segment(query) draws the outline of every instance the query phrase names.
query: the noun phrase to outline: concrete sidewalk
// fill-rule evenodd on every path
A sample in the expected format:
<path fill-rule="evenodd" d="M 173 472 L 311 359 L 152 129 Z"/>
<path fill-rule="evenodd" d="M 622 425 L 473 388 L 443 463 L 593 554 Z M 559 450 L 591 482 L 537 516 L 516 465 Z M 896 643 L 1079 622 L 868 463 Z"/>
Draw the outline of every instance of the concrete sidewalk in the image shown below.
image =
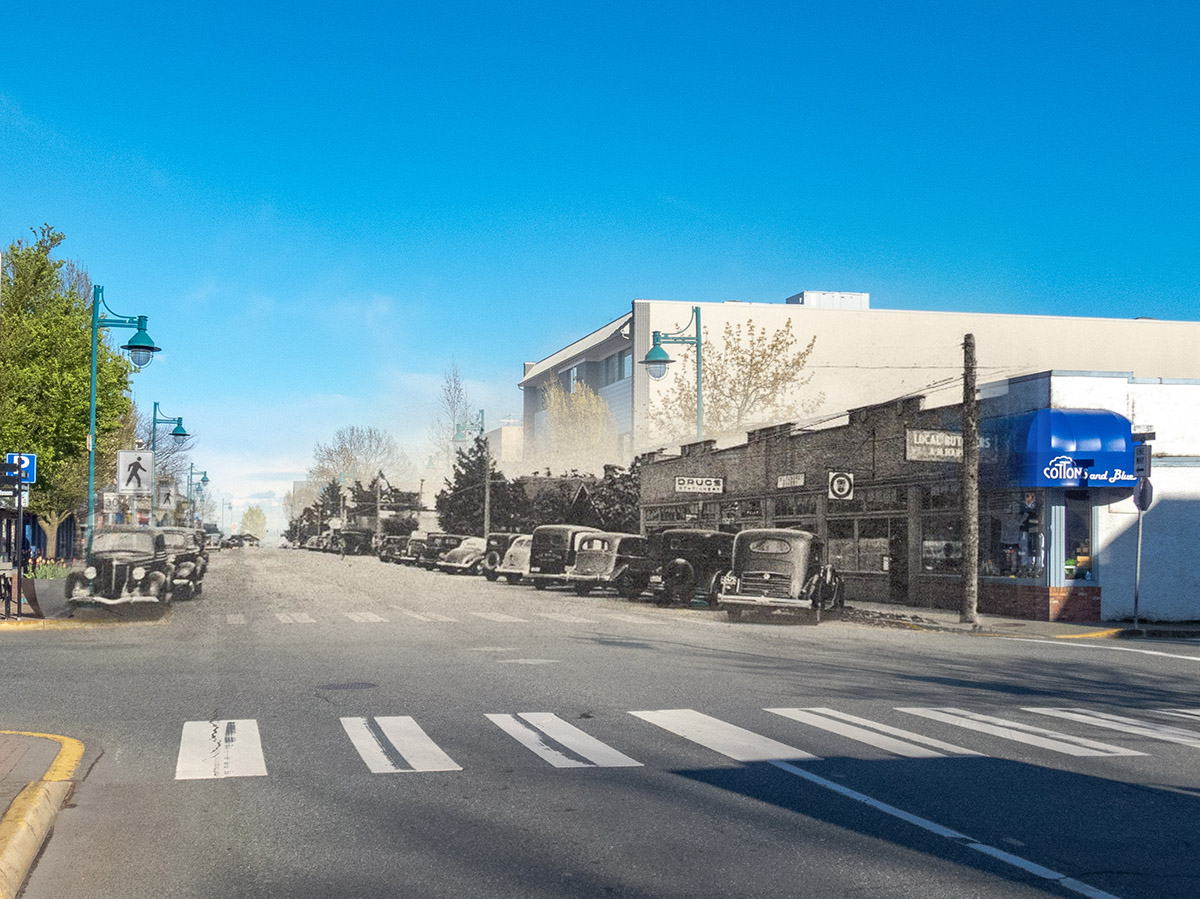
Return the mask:
<path fill-rule="evenodd" d="M 0 821 L 0 899 L 15 899 L 53 824 L 55 818 L 74 786 L 73 778 L 83 757 L 83 744 L 71 738 L 58 735 L 3 731 L 0 735 L 0 806 L 8 809 Z"/>
<path fill-rule="evenodd" d="M 979 626 L 960 622 L 958 611 L 883 603 L 848 601 L 843 620 L 859 623 L 906 627 L 921 630 L 1062 639 L 1169 638 L 1177 639 L 1200 638 L 1200 622 L 1140 622 L 1136 630 L 1130 622 L 1065 622 L 1019 619 L 987 614 L 978 614 Z"/>

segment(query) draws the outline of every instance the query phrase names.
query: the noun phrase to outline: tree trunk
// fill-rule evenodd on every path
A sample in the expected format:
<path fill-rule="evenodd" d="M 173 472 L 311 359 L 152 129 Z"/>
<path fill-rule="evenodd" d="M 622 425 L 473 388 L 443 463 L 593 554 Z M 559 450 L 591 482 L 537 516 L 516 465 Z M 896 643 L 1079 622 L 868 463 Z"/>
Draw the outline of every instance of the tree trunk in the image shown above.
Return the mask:
<path fill-rule="evenodd" d="M 57 533 L 62 523 L 74 513 L 60 510 L 51 512 L 38 512 L 38 523 L 46 537 L 46 559 L 55 558 L 57 551 Z"/>

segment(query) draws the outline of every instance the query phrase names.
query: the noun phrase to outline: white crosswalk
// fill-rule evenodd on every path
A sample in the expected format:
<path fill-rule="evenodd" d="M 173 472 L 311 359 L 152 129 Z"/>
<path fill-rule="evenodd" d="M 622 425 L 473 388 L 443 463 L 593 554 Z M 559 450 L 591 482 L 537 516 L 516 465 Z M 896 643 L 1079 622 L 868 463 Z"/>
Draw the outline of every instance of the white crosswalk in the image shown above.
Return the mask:
<path fill-rule="evenodd" d="M 416 622 L 427 624 L 454 624 L 475 618 L 500 624 L 532 624 L 537 619 L 568 624 L 598 625 L 607 620 L 642 625 L 675 625 L 682 623 L 711 626 L 722 626 L 726 622 L 697 618 L 680 619 L 610 612 L 593 613 L 591 617 L 577 614 L 550 612 L 529 612 L 527 617 L 492 611 L 466 611 L 460 618 L 433 611 L 417 611 L 393 604 L 389 610 L 398 614 L 390 618 L 372 611 L 344 610 L 312 613 L 301 611 L 284 611 L 269 613 L 269 619 L 278 624 L 329 624 L 347 621 L 355 623 L 376 624 L 400 624 Z M 244 614 L 226 614 L 219 619 L 229 626 L 240 626 L 254 623 L 260 619 Z"/>
<path fill-rule="evenodd" d="M 827 707 L 753 709 L 738 717 L 757 723 L 755 730 L 691 708 L 629 711 L 631 717 L 735 762 L 809 763 L 828 757 L 856 757 L 855 745 L 910 759 L 940 759 L 954 757 L 1010 757 L 1012 742 L 1052 756 L 1111 758 L 1146 756 L 1142 748 L 1100 742 L 1075 733 L 1053 730 L 1020 719 L 1024 716 L 1055 717 L 1083 729 L 1098 728 L 1140 740 L 1149 739 L 1194 749 L 1200 748 L 1200 732 L 1156 721 L 1156 717 L 1200 721 L 1200 710 L 1177 709 L 1143 710 L 1140 717 L 1079 708 L 1041 707 L 1013 708 L 1001 716 L 952 707 L 896 707 L 882 717 L 903 722 L 908 715 L 936 723 L 941 732 L 936 737 L 897 726 L 887 720 L 877 720 Z M 625 746 L 608 745 L 579 725 L 550 712 L 488 713 L 485 718 L 527 751 L 553 768 L 643 768 L 636 745 L 646 746 L 647 731 L 631 726 Z M 174 779 L 189 780 L 266 776 L 267 761 L 256 718 L 187 721 L 182 728 Z M 339 721 L 351 745 L 371 773 L 411 773 L 461 771 L 465 769 L 410 715 L 383 715 L 375 717 L 343 717 Z M 966 746 L 940 739 L 948 728 L 960 731 Z M 823 746 L 825 756 L 811 750 Z"/>

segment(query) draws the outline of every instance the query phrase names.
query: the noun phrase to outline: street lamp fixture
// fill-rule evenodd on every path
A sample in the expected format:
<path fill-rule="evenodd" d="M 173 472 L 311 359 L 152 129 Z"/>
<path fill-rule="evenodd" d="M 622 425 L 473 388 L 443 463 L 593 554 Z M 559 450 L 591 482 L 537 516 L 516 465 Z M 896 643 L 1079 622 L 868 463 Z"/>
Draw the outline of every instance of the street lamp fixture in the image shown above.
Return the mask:
<path fill-rule="evenodd" d="M 193 491 L 193 480 L 197 473 L 193 462 L 189 465 L 188 486 L 188 494 L 187 494 L 189 513 L 189 525 L 195 525 L 195 503 Z M 198 493 L 202 487 L 207 485 L 209 481 L 206 471 L 198 472 L 200 476 L 197 481 L 196 492 Z"/>
<path fill-rule="evenodd" d="M 93 291 L 91 343 L 91 358 L 88 448 L 88 495 L 87 534 L 85 558 L 91 563 L 95 518 L 95 458 L 97 403 L 97 379 L 99 332 L 101 328 L 123 328 L 136 330 L 134 336 L 119 348 L 128 353 L 135 367 L 142 368 L 149 364 L 160 349 L 146 332 L 147 316 L 118 316 L 104 303 L 102 286 L 95 285 Z"/>
<path fill-rule="evenodd" d="M 664 333 L 656 330 L 652 332 L 652 346 L 640 364 L 645 365 L 648 375 L 655 380 L 661 380 L 666 374 L 668 366 L 674 361 L 663 347 L 663 344 L 680 344 L 694 346 L 696 351 L 696 436 L 697 442 L 703 438 L 702 422 L 703 418 L 702 383 L 702 348 L 701 309 L 695 305 L 692 309 L 692 317 L 684 328 L 677 331 Z M 695 322 L 695 334 L 691 336 L 684 336 Z"/>
<path fill-rule="evenodd" d="M 159 416 L 159 403 L 155 402 L 153 406 L 151 437 L 151 450 L 152 456 L 156 454 L 156 446 L 157 430 L 160 425 L 174 424 L 175 426 L 170 433 L 175 445 L 182 445 L 190 435 L 184 428 L 182 417 L 173 418 Z M 157 463 L 151 473 L 150 521 L 154 523 L 154 515 L 157 496 L 156 477 Z"/>

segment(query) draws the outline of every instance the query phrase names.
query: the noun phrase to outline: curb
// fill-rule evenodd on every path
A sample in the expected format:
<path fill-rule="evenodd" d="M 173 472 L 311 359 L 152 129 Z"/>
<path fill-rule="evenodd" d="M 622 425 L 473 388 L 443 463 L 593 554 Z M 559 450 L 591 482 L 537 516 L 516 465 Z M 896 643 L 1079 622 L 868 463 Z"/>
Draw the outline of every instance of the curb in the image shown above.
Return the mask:
<path fill-rule="evenodd" d="M 72 618 L 52 618 L 48 619 L 24 618 L 19 621 L 8 619 L 0 620 L 0 633 L 7 631 L 38 631 L 118 627 L 130 625 L 163 625 L 169 616 L 170 604 L 160 610 L 158 614 L 152 617 L 148 616 L 129 617 L 114 614 L 111 618 L 89 620 Z"/>
<path fill-rule="evenodd" d="M 79 740 L 59 735 L 5 731 L 1 733 L 54 740 L 60 744 L 59 752 L 42 780 L 31 782 L 19 794 L 0 821 L 0 899 L 16 899 L 21 888 L 50 831 L 58 812 L 74 788 L 73 776 L 82 757 L 84 746 Z"/>

